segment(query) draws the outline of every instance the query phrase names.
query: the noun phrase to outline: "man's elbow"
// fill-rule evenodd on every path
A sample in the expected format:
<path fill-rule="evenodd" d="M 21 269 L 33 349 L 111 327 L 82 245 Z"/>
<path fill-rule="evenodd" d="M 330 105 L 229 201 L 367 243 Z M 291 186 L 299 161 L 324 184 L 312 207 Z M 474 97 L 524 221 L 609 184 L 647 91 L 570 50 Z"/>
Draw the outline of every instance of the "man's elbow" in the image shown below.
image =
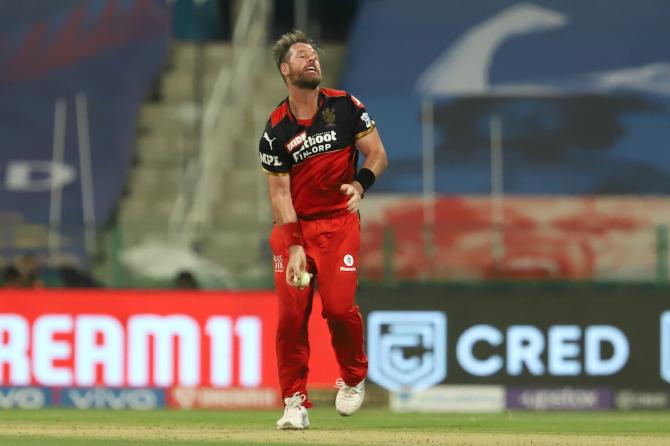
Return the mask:
<path fill-rule="evenodd" d="M 387 155 L 383 147 L 381 147 L 378 152 L 377 158 L 377 162 L 376 164 L 378 168 L 378 170 L 377 174 L 380 174 L 387 168 L 388 164 L 388 160 Z"/>

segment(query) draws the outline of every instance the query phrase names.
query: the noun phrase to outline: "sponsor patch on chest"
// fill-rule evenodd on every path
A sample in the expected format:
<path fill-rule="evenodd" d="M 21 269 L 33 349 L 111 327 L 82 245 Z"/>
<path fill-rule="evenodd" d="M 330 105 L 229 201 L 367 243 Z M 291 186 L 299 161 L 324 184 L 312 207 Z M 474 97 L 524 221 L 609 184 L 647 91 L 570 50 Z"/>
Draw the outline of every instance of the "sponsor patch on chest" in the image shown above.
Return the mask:
<path fill-rule="evenodd" d="M 302 131 L 291 139 L 285 144 L 286 149 L 290 152 L 291 152 L 302 145 L 306 140 L 307 139 L 306 132 L 307 131 Z"/>
<path fill-rule="evenodd" d="M 325 132 L 321 132 L 304 138 L 303 142 L 296 151 L 291 154 L 295 163 L 300 162 L 314 155 L 336 149 L 335 144 L 338 140 L 336 131 L 334 130 Z"/>

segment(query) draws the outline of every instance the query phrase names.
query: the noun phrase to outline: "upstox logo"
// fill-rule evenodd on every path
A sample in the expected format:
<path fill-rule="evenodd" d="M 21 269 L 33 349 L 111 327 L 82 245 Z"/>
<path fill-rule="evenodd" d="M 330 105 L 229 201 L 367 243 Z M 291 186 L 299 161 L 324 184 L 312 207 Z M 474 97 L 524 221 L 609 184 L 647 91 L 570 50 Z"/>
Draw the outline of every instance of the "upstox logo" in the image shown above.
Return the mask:
<path fill-rule="evenodd" d="M 369 377 L 379 385 L 391 391 L 411 390 L 416 391 L 428 388 L 444 380 L 447 374 L 446 364 L 447 318 L 444 313 L 437 311 L 376 311 L 369 314 L 368 327 Z"/>

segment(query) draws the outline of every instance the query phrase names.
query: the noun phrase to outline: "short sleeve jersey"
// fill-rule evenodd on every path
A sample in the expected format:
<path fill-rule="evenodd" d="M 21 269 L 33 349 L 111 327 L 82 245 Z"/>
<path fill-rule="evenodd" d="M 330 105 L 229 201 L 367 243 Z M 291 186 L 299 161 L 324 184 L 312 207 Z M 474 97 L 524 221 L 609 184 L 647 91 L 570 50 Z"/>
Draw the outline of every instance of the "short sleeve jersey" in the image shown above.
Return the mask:
<path fill-rule="evenodd" d="M 291 174 L 291 194 L 294 207 L 299 218 L 317 218 L 336 215 L 346 212 L 348 197 L 340 192 L 340 185 L 352 182 L 356 171 L 358 156 L 355 141 L 371 132 L 375 126 L 361 102 L 352 95 L 344 91 L 320 88 L 317 113 L 309 120 L 297 120 L 291 112 L 287 98 L 273 111 L 259 143 L 259 154 L 263 170 L 268 174 L 279 175 Z"/>

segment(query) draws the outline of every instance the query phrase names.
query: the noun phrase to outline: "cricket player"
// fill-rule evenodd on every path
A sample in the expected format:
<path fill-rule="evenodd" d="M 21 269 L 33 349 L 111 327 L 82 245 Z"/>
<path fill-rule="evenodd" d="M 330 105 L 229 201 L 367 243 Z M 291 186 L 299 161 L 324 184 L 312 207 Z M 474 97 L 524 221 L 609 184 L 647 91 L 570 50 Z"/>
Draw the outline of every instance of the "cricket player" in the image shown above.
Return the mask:
<path fill-rule="evenodd" d="M 274 45 L 273 57 L 287 87 L 288 95 L 271 114 L 259 143 L 261 166 L 268 175 L 270 199 L 274 222 L 270 243 L 274 259 L 274 282 L 279 301 L 279 315 L 276 336 L 276 348 L 279 379 L 285 406 L 284 414 L 277 422 L 277 429 L 306 429 L 309 425 L 307 409 L 313 406 L 307 394 L 308 366 L 310 351 L 307 329 L 315 286 L 317 282 L 341 377 L 337 382 L 336 411 L 346 417 L 360 408 L 364 397 L 364 382 L 368 366 L 364 345 L 364 330 L 361 316 L 355 303 L 360 241 L 359 206 L 364 195 L 387 166 L 387 156 L 374 122 L 360 101 L 348 92 L 319 87 L 322 79 L 318 48 L 301 30 L 284 34 Z M 359 152 L 366 158 L 358 170 Z"/>

